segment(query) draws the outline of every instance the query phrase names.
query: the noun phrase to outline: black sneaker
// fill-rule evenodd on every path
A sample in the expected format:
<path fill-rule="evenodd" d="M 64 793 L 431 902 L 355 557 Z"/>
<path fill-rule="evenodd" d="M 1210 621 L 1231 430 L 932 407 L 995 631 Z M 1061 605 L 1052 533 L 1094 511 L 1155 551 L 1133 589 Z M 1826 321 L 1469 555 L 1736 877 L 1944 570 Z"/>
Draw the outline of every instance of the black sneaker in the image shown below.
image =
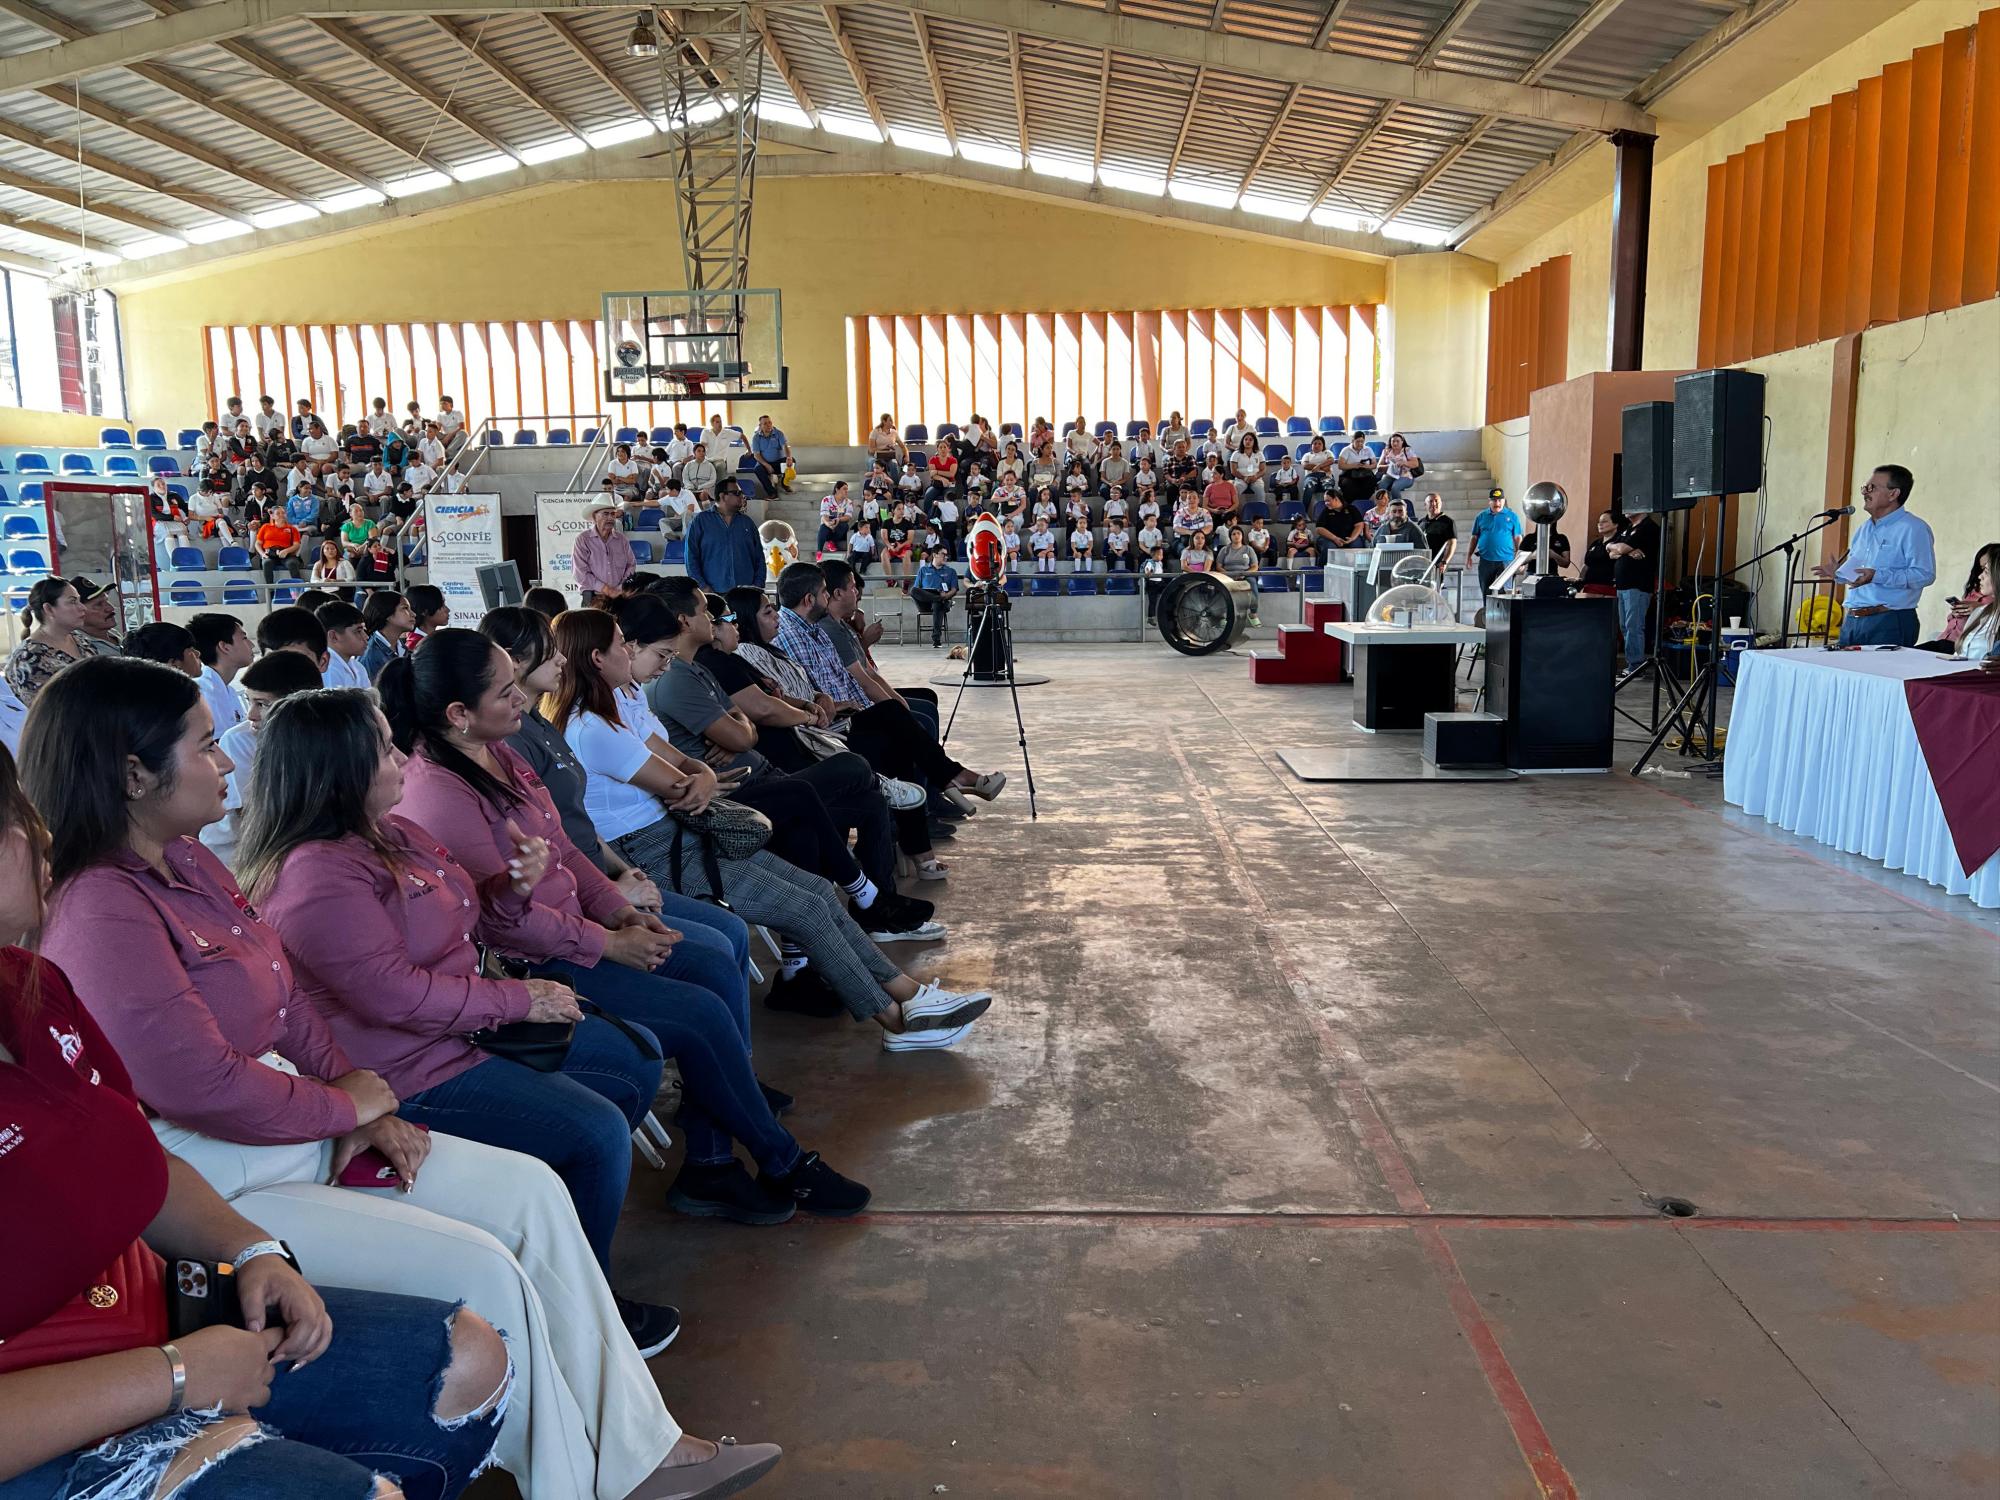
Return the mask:
<path fill-rule="evenodd" d="M 774 1192 L 788 1195 L 798 1208 L 812 1214 L 828 1217 L 849 1217 L 866 1208 L 872 1196 L 868 1188 L 843 1176 L 825 1164 L 818 1152 L 807 1152 L 791 1172 L 781 1178 L 767 1173 L 760 1176 L 759 1183 Z"/>
<path fill-rule="evenodd" d="M 948 933 L 944 925 L 908 908 L 927 903 L 904 903 L 902 898 L 879 898 L 869 909 L 855 913 L 855 919 L 861 928 L 878 942 L 928 942 L 942 940 Z"/>
<path fill-rule="evenodd" d="M 935 904 L 918 898 L 908 897 L 894 891 L 884 891 L 869 908 L 855 913 L 858 922 L 867 930 L 875 931 L 877 926 L 899 930 L 923 925 L 936 914 Z"/>
<path fill-rule="evenodd" d="M 791 1111 L 795 1105 L 795 1096 L 775 1088 L 759 1080 L 759 1087 L 768 1106 L 774 1117 L 780 1117 Z"/>
<path fill-rule="evenodd" d="M 927 832 L 930 842 L 934 845 L 939 842 L 948 841 L 956 837 L 956 829 L 952 824 L 933 817 L 927 824 Z"/>
<path fill-rule="evenodd" d="M 765 1006 L 775 1011 L 786 1012 L 816 1018 L 831 1018 L 844 1013 L 845 1007 L 839 998 L 809 966 L 790 978 L 781 977 L 773 982 L 764 1002 Z"/>
<path fill-rule="evenodd" d="M 707 1166 L 684 1164 L 666 1195 L 668 1206 L 688 1216 L 721 1218 L 745 1225 L 775 1225 L 791 1219 L 796 1208 L 791 1198 L 769 1186 L 766 1181 L 753 1180 L 741 1164 L 733 1160 L 726 1164 Z"/>
<path fill-rule="evenodd" d="M 663 1351 L 676 1340 L 682 1323 L 677 1309 L 669 1305 L 640 1302 L 614 1293 L 614 1300 L 628 1334 L 632 1337 L 642 1359 L 649 1359 Z"/>

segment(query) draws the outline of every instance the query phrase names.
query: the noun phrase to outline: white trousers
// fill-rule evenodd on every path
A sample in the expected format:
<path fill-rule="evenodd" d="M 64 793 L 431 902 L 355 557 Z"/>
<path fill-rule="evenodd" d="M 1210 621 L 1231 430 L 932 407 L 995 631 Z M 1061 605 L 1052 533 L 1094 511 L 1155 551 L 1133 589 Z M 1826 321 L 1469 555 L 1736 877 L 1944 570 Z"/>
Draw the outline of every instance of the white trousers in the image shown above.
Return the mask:
<path fill-rule="evenodd" d="M 156 1121 L 162 1146 L 192 1164 L 242 1215 L 290 1245 L 311 1282 L 465 1303 L 509 1337 L 517 1379 L 496 1449 L 496 1462 L 514 1476 L 527 1500 L 621 1500 L 658 1468 L 681 1434 L 624 1325 L 560 1178 L 539 1159 L 438 1133 L 412 1193 L 328 1186 L 332 1144 L 238 1146 Z"/>

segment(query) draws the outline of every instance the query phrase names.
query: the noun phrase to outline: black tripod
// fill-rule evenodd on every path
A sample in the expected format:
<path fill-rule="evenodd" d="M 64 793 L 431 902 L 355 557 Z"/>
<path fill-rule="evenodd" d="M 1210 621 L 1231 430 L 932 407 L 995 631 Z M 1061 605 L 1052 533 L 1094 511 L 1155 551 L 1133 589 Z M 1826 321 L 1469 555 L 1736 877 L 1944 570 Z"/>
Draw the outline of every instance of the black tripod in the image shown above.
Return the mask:
<path fill-rule="evenodd" d="M 1722 758 L 1715 718 L 1721 656 L 1720 631 L 1716 629 L 1719 594 L 1711 605 L 1711 631 L 1706 660 L 1702 661 L 1684 693 L 1673 705 L 1643 753 L 1636 760 L 1629 774 L 1638 776 L 1676 728 L 1681 731 L 1683 754 L 1697 755 L 1711 775 L 1720 771 Z M 1822 513 L 1802 531 L 1725 572 L 1716 571 L 1710 579 L 1711 590 L 1718 590 L 1721 583 L 1779 552 L 1787 554 L 1787 582 L 1784 608 L 1789 612 L 1794 566 L 1793 549 L 1803 540 L 1832 524 L 1843 512 Z M 1719 548 L 1727 517 L 1727 499 L 1723 496 L 1717 534 Z M 1698 638 L 1690 638 L 1689 649 L 1699 657 L 1702 648 Z M 1784 627 L 1789 639 L 1789 613 Z M 1699 733 L 1700 750 L 1695 749 Z"/>
<path fill-rule="evenodd" d="M 1628 662 L 1626 670 L 1613 684 L 1613 704 L 1616 712 L 1650 734 L 1656 731 L 1660 723 L 1662 690 L 1665 682 L 1659 649 L 1659 636 L 1663 624 L 1665 567 L 1668 515 L 1662 514 L 1659 521 L 1658 538 L 1655 544 L 1656 577 L 1652 603 L 1652 620 L 1648 654 L 1637 663 Z M 1643 721 L 1618 703 L 1618 695 L 1641 676 L 1650 676 L 1652 683 L 1652 700 L 1649 718 Z"/>
<path fill-rule="evenodd" d="M 1024 722 L 1017 689 L 1010 620 L 1010 601 L 996 580 L 984 590 L 980 611 L 969 635 L 965 666 L 951 712 L 940 736 L 940 744 L 947 743 L 966 690 L 971 683 L 983 649 L 993 653 L 989 672 L 981 674 L 985 681 L 1003 680 L 1008 687 L 1015 717 L 1026 782 L 1031 821 L 1038 818 L 1035 787 Z"/>

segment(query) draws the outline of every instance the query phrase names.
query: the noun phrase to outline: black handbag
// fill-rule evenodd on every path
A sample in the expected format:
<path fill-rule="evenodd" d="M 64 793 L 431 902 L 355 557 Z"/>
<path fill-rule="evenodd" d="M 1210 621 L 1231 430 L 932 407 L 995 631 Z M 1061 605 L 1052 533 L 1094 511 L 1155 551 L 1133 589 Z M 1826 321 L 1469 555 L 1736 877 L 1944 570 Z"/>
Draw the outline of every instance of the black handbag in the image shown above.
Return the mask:
<path fill-rule="evenodd" d="M 722 797 L 716 797 L 699 813 L 670 812 L 678 824 L 703 836 L 705 843 L 711 845 L 719 858 L 734 860 L 747 859 L 765 847 L 772 835 L 772 826 L 768 818 L 758 810 Z"/>
<path fill-rule="evenodd" d="M 468 1032 L 465 1039 L 493 1056 L 503 1058 L 543 1073 L 556 1072 L 562 1068 L 574 1040 L 575 1022 L 535 1022 L 523 1020 Z M 647 1061 L 661 1061 L 663 1054 L 647 1035 L 578 993 L 576 1002 L 585 1015 L 605 1020 L 623 1033 Z M 528 979 L 538 977 L 526 962 L 481 946 L 479 971 L 488 978 Z"/>

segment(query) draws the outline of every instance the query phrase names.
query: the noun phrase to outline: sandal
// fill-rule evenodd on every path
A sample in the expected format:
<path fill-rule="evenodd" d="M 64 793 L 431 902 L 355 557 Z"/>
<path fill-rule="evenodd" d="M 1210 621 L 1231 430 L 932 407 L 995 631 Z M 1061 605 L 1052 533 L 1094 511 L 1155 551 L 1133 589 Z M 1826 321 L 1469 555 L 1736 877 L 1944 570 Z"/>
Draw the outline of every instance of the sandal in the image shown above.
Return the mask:
<path fill-rule="evenodd" d="M 915 868 L 915 878 L 920 881 L 935 881 L 947 878 L 948 868 L 943 862 L 933 856 L 917 862 Z"/>

